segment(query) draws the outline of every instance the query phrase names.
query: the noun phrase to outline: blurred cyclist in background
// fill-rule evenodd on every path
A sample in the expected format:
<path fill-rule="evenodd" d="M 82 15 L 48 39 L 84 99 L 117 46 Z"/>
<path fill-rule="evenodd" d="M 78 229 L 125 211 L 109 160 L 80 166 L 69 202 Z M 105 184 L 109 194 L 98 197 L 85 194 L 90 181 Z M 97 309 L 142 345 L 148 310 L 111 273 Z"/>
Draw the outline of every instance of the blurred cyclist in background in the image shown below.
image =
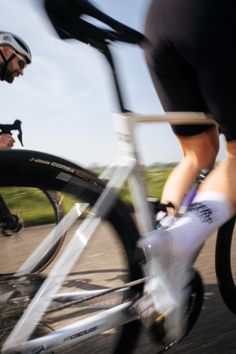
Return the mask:
<path fill-rule="evenodd" d="M 31 63 L 32 58 L 30 50 L 26 43 L 20 38 L 13 33 L 0 31 L 0 80 L 12 83 L 16 77 L 23 74 L 24 70 L 27 65 Z M 0 134 L 0 149 L 9 149 L 13 146 L 15 141 L 13 137 L 9 134 Z"/>

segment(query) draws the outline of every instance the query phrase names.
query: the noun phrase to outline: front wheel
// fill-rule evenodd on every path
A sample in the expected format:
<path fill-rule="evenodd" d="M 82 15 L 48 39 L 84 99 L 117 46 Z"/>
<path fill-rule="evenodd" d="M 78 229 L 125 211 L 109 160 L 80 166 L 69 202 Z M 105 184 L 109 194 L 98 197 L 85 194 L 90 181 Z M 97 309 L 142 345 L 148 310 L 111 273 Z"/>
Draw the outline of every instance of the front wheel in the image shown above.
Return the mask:
<path fill-rule="evenodd" d="M 228 308 L 232 313 L 236 314 L 236 238 L 234 234 L 235 230 L 235 217 L 234 217 L 223 225 L 219 230 L 217 235 L 216 248 L 216 253 L 215 260 L 217 280 L 220 293 L 225 303 Z"/>
<path fill-rule="evenodd" d="M 54 311 L 46 316 L 55 329 L 91 316 L 105 309 L 110 308 L 129 300 L 131 291 L 125 284 L 130 281 L 142 278 L 142 272 L 135 259 L 135 253 L 136 245 L 139 235 L 132 218 L 124 204 L 118 200 L 105 216 L 102 211 L 101 224 L 97 227 L 80 258 L 62 285 L 62 292 L 68 293 L 70 297 L 72 292 L 84 291 L 89 292 L 98 291 L 102 289 L 111 289 L 124 286 L 123 292 L 116 292 L 114 298 L 109 296 L 97 302 L 93 301 L 82 304 L 74 304 L 64 310 Z M 15 151 L 0 153 L 0 163 L 4 172 L 0 177 L 0 185 L 7 186 L 17 185 L 20 189 L 26 187 L 33 187 L 45 190 L 52 189 L 63 195 L 70 195 L 76 202 L 88 204 L 85 215 L 77 221 L 72 229 L 67 232 L 64 245 L 69 241 L 75 230 L 83 220 L 84 216 L 89 216 L 94 205 L 104 189 L 104 183 L 90 172 L 73 163 L 54 156 L 33 151 Z M 142 324 L 138 321 L 133 321 L 126 324 L 115 326 L 81 344 L 76 351 L 82 353 L 85 347 L 87 351 L 99 354 L 131 354 L 136 346 L 138 334 Z M 30 243 L 27 238 L 22 243 L 21 232 L 16 239 L 3 237 L 3 241 L 12 241 L 12 245 L 2 253 L 0 263 L 8 271 L 7 259 L 13 260 L 16 254 L 30 251 Z M 29 241 L 32 236 L 36 240 L 36 230 L 41 227 L 29 227 Z M 29 210 L 36 210 L 41 206 L 40 202 Z M 25 294 L 20 282 L 20 292 L 25 300 Z M 142 292 L 142 285 L 135 288 L 135 292 Z M 19 241 L 18 245 L 14 247 L 14 240 Z M 12 204 L 17 205 L 17 200 Z M 46 225 L 42 225 L 43 230 Z"/>

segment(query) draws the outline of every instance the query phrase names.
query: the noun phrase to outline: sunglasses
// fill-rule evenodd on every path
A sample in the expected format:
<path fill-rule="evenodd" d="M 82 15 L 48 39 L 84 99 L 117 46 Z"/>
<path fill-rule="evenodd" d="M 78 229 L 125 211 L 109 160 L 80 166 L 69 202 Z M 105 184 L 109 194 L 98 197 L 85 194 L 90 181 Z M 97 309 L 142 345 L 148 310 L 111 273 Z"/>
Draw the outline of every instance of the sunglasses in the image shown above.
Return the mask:
<path fill-rule="evenodd" d="M 10 52 L 11 52 L 16 56 L 18 60 L 17 62 L 20 69 L 23 70 L 27 65 L 27 63 L 25 59 L 20 55 L 14 51 L 10 50 Z"/>

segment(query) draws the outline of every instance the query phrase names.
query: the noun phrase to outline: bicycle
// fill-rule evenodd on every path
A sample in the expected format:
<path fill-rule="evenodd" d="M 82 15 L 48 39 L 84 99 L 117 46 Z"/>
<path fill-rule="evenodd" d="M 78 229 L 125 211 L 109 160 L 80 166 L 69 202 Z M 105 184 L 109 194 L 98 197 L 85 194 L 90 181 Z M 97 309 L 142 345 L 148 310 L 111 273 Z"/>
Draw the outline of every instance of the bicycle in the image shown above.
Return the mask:
<path fill-rule="evenodd" d="M 137 124 L 152 122 L 165 122 L 177 124 L 196 123 L 213 123 L 202 113 L 184 112 L 155 116 L 144 116 L 132 113 L 125 109 L 123 98 L 109 45 L 116 40 L 140 45 L 144 39 L 141 34 L 114 20 L 94 7 L 87 1 L 83 1 L 84 11 L 91 16 L 101 20 L 110 26 L 112 30 L 99 28 L 82 20 L 80 24 L 86 30 L 76 35 L 71 33 L 66 36 L 87 42 L 102 52 L 111 66 L 117 95 L 120 113 L 115 115 L 116 127 L 121 157 L 118 163 L 113 165 L 98 178 L 90 172 L 73 163 L 51 155 L 32 151 L 10 151 L 4 153 L 11 165 L 17 168 L 22 164 L 26 167 L 18 175 L 17 179 L 9 173 L 9 180 L 0 178 L 0 184 L 4 183 L 8 185 L 15 183 L 66 192 L 76 197 L 78 202 L 53 230 L 48 237 L 11 278 L 6 280 L 0 299 L 9 312 L 11 306 L 25 312 L 16 316 L 19 320 L 11 333 L 2 348 L 2 353 L 54 353 L 57 349 L 85 342 L 95 337 L 95 348 L 97 335 L 101 334 L 112 339 L 119 331 L 119 336 L 112 353 L 132 353 L 135 347 L 141 324 L 133 313 L 128 310 L 134 299 L 141 295 L 145 281 L 140 263 L 136 256 L 136 244 L 140 236 L 146 234 L 154 228 L 153 215 L 150 204 L 148 202 L 138 156 L 134 131 Z M 33 275 L 29 275 L 40 260 L 42 256 L 74 223 L 76 230 L 64 251 L 46 278 Z M 63 327 L 50 334 L 35 338 L 33 333 L 45 312 L 50 316 L 55 316 L 54 312 L 58 310 L 59 314 L 68 306 L 71 311 L 67 316 L 73 318 L 73 311 L 82 317 L 79 321 Z M 203 284 L 196 270 L 195 277 L 190 287 L 191 293 L 188 310 L 189 314 L 188 331 L 192 328 L 197 319 L 201 309 L 203 297 Z M 136 217 L 133 216 L 118 196 L 121 187 L 129 177 Z M 161 344 L 161 327 L 156 326 L 154 335 Z M 30 284 L 25 292 L 19 286 L 22 279 Z M 72 287 L 82 290 L 75 292 L 64 292 Z M 111 243 L 105 258 L 103 254 L 104 249 Z M 101 277 L 101 273 L 110 275 L 106 281 Z M 84 317 L 87 309 L 90 317 Z M 62 292 L 58 293 L 59 288 L 63 286 Z M 82 265 L 74 265 L 81 260 Z M 38 292 L 37 285 L 41 285 Z M 11 289 L 14 284 L 14 293 Z M 169 349 L 164 346 L 163 350 Z M 111 259 L 106 258 L 111 255 Z"/>
<path fill-rule="evenodd" d="M 35 188 L 17 187 L 4 187 L 2 183 L 0 191 L 0 260 L 0 278 L 7 275 L 13 274 L 24 261 L 32 252 L 45 236 L 48 233 L 42 233 L 39 225 L 47 224 L 48 230 L 61 220 L 64 214 L 62 203 L 58 194 L 51 190 L 46 190 Z M 0 124 L 0 134 L 10 134 L 14 131 L 18 132 L 17 137 L 23 147 L 23 134 L 20 120 L 16 120 L 11 124 Z M 44 269 L 55 257 L 61 247 L 63 241 L 63 237 L 42 259 L 34 271 L 39 271 Z M 25 247 L 23 253 L 19 251 L 19 259 L 17 260 L 17 255 L 15 251 L 14 256 L 14 265 L 12 261 L 12 252 L 21 246 L 27 238 L 27 248 Z M 32 209 L 37 208 L 38 203 L 42 204 L 46 210 L 40 212 L 34 220 L 32 214 Z M 34 235 L 30 236 L 30 227 L 38 225 L 37 238 Z M 8 161 L 3 161 L 1 173 L 3 177 L 6 172 L 5 168 L 8 169 Z M 16 174 L 15 170 L 11 169 L 9 173 Z M 26 199 L 30 200 L 26 206 Z M 5 154 L 2 150 L 0 154 Z M 21 207 L 24 203 L 24 208 Z"/>

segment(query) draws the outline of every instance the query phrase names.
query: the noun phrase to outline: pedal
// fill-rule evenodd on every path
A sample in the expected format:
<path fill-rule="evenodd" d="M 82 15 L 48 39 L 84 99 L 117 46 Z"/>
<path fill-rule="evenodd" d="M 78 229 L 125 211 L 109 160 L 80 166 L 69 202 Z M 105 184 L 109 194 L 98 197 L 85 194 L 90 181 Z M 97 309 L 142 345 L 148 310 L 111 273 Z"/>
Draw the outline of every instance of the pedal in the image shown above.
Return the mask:
<path fill-rule="evenodd" d="M 167 344 L 164 339 L 166 335 L 166 331 L 165 330 L 164 325 L 167 315 L 168 314 L 163 314 L 156 318 L 156 319 L 149 328 L 148 331 L 149 335 L 152 340 L 153 341 L 159 345 L 164 346 L 166 352 L 166 348 L 168 348 L 172 347 L 175 342 L 170 342 L 172 343 Z"/>
<path fill-rule="evenodd" d="M 155 321 L 151 325 L 148 330 L 150 336 L 153 341 L 159 345 L 161 345 L 164 349 L 160 352 L 164 352 L 172 347 L 183 339 L 190 331 L 192 329 L 198 318 L 203 304 L 204 294 L 203 284 L 200 276 L 198 272 L 193 268 L 193 277 L 188 286 L 189 290 L 189 296 L 188 303 L 186 309 L 186 322 L 185 331 L 182 337 L 179 339 L 168 344 L 165 339 L 166 333 L 164 327 L 165 320 L 171 313 L 172 309 L 167 311 L 155 319 Z"/>
<path fill-rule="evenodd" d="M 142 296 L 142 297 L 135 301 L 131 307 L 131 311 L 134 313 L 138 314 L 138 316 L 141 321 L 144 325 L 144 326 L 148 328 L 152 326 L 154 324 L 158 326 L 161 325 L 166 318 L 173 310 L 173 308 L 168 309 L 168 310 L 161 314 L 157 312 L 152 298 L 149 294 L 146 294 Z"/>

